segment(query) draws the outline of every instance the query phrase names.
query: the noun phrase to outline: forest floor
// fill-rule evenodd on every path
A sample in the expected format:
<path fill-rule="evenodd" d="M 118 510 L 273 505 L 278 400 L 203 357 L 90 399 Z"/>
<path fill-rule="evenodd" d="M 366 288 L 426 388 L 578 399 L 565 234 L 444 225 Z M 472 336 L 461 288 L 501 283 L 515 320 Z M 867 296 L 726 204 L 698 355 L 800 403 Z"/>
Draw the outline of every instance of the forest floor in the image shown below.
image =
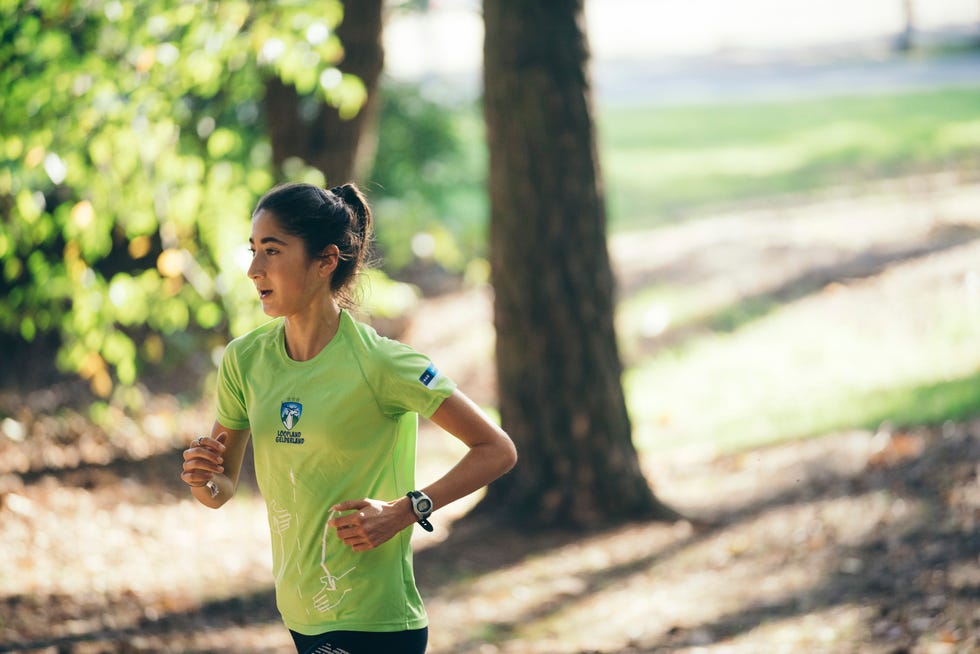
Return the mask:
<path fill-rule="evenodd" d="M 683 451 L 643 454 L 643 466 L 661 499 L 696 520 L 673 523 L 636 523 L 601 532 L 530 534 L 490 528 L 461 518 L 473 500 L 442 510 L 433 535 L 416 533 L 416 572 L 431 618 L 431 654 L 766 653 L 956 654 L 980 650 L 980 420 L 929 426 L 884 425 L 728 454 Z M 192 502 L 178 478 L 181 444 L 211 424 L 210 402 L 183 403 L 167 393 L 144 393 L 142 407 L 127 411 L 112 409 L 103 427 L 91 423 L 78 400 L 85 388 L 68 381 L 41 390 L 5 389 L 0 396 L 0 508 L 0 652 L 89 653 L 130 652 L 290 652 L 290 644 L 274 606 L 269 538 L 263 503 L 249 477 L 240 496 L 218 513 Z M 493 405 L 492 338 L 489 291 L 476 289 L 424 300 L 403 338 L 431 356 L 480 402 Z M 949 233 L 949 217 L 965 207 L 976 223 L 979 187 L 941 185 L 897 200 L 835 199 L 834 203 L 893 213 L 890 234 Z M 637 288 L 646 277 L 653 244 L 670 237 L 673 246 L 693 245 L 708 230 L 738 229 L 743 213 L 611 241 L 621 289 Z M 865 283 L 895 266 L 915 265 L 925 276 L 943 267 L 950 256 L 980 255 L 974 225 L 940 248 L 928 248 L 860 275 Z M 425 424 L 420 438 L 420 482 L 440 473 L 460 452 L 454 441 Z M 799 277 L 799 266 L 807 267 L 807 234 L 799 234 L 800 249 L 782 266 L 761 266 L 770 285 Z M 785 207 L 751 211 L 752 238 L 764 238 L 763 225 L 785 229 Z M 828 283 L 849 284 L 854 269 L 810 260 Z M 792 212 L 818 226 L 829 205 L 823 201 Z"/>

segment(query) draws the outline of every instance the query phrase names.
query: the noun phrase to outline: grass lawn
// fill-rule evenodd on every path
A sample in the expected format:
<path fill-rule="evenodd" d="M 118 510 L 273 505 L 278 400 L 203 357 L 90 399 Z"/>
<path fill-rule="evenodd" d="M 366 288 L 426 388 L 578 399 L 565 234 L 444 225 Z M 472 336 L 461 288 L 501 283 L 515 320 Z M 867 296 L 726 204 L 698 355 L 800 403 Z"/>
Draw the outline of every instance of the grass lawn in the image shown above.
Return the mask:
<path fill-rule="evenodd" d="M 935 423 L 980 414 L 980 298 L 975 263 L 980 257 L 972 242 L 980 232 L 980 209 L 946 209 L 933 181 L 942 172 L 951 186 L 974 177 L 980 166 L 980 90 L 945 90 L 916 94 L 722 106 L 612 109 L 601 115 L 599 124 L 614 243 L 643 238 L 650 248 L 633 253 L 640 271 L 627 264 L 617 319 L 628 366 L 626 385 L 639 448 L 649 451 L 688 446 L 725 451 L 852 428 L 873 429 L 884 422 L 903 424 Z M 815 192 L 842 185 L 850 190 L 831 201 Z M 799 202 L 766 203 L 790 194 Z"/>
<path fill-rule="evenodd" d="M 980 167 L 980 90 L 956 89 L 900 95 L 831 98 L 781 102 L 675 107 L 611 107 L 600 112 L 597 125 L 603 168 L 608 188 L 611 222 L 615 229 L 639 229 L 678 219 L 702 209 L 746 200 L 810 191 L 832 185 L 845 185 L 918 172 Z"/>
<path fill-rule="evenodd" d="M 637 428 L 637 444 L 644 449 L 658 450 L 692 446 L 723 451 L 854 428 L 874 430 L 880 423 L 909 424 L 938 423 L 948 419 L 963 419 L 980 411 L 980 297 L 957 270 L 980 253 L 980 248 L 970 245 L 957 258 L 903 265 L 885 277 L 847 286 L 835 286 L 783 306 L 760 319 L 729 332 L 710 332 L 638 362 L 627 375 L 627 389 Z"/>

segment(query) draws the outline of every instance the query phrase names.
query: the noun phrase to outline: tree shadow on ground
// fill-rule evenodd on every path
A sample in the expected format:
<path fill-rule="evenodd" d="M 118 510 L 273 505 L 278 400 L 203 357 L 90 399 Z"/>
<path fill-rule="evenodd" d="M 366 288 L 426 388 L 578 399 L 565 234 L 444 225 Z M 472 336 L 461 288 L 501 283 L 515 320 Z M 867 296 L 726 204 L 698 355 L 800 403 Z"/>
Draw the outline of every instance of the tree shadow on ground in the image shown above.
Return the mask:
<path fill-rule="evenodd" d="M 558 613 L 608 588 L 625 584 L 630 578 L 726 532 L 782 507 L 799 506 L 877 492 L 923 505 L 928 510 L 918 519 L 884 526 L 872 539 L 856 547 L 833 546 L 833 557 L 839 562 L 859 560 L 864 567 L 858 574 L 839 565 L 821 584 L 777 603 L 757 604 L 709 623 L 673 629 L 660 640 L 642 644 L 636 652 L 658 652 L 730 639 L 769 621 L 789 618 L 844 604 L 872 605 L 881 619 L 897 619 L 912 608 L 935 615 L 936 607 L 927 608 L 929 597 L 943 596 L 952 604 L 980 596 L 980 587 L 952 587 L 945 571 L 958 564 L 970 564 L 980 556 L 980 534 L 966 529 L 951 516 L 946 502 L 953 483 L 975 474 L 980 458 L 980 426 L 973 425 L 973 432 L 953 439 L 935 435 L 921 454 L 892 465 L 867 468 L 857 474 L 840 472 L 814 461 L 808 473 L 810 482 L 762 496 L 731 511 L 706 515 L 686 537 L 678 538 L 639 557 L 578 575 L 576 588 L 544 601 L 518 618 L 494 622 L 485 628 L 500 643 L 524 626 Z M 416 555 L 416 567 L 425 596 L 438 596 L 462 580 L 474 579 L 588 538 L 615 537 L 617 531 L 525 535 L 512 531 L 468 525 L 441 544 Z M 469 652 L 484 641 L 474 640 L 456 644 L 451 652 Z M 879 635 L 882 640 L 897 639 L 887 631 Z M 955 619 L 970 621 L 969 611 Z"/>
<path fill-rule="evenodd" d="M 717 309 L 710 314 L 657 335 L 641 339 L 638 349 L 639 354 L 678 345 L 693 336 L 707 332 L 732 332 L 749 323 L 764 317 L 781 306 L 805 298 L 832 284 L 873 278 L 895 264 L 907 263 L 967 244 L 980 237 L 980 229 L 964 225 L 948 225 L 935 230 L 926 242 L 894 247 L 875 247 L 829 265 L 814 265 L 789 279 L 783 280 L 777 285 L 760 292 L 742 297 L 738 301 Z M 652 269 L 630 282 L 630 288 L 643 289 L 663 280 L 664 270 Z"/>
<path fill-rule="evenodd" d="M 980 585 L 950 586 L 948 570 L 958 564 L 974 565 L 980 553 L 980 535 L 919 523 L 910 531 L 899 534 L 892 529 L 857 548 L 839 548 L 838 559 L 861 562 L 861 572 L 834 571 L 817 587 L 773 603 L 757 603 L 708 623 L 673 630 L 659 641 L 643 644 L 642 652 L 660 652 L 697 645 L 702 647 L 727 641 L 763 625 L 843 605 L 873 607 L 875 618 L 896 629 L 870 629 L 873 640 L 903 651 L 914 644 L 904 624 L 915 613 L 934 619 L 941 609 L 958 601 L 968 603 L 958 616 L 946 616 L 949 621 L 971 622 L 971 601 L 974 606 L 980 594 Z"/>
<path fill-rule="evenodd" d="M 962 522 L 949 514 L 949 489 L 975 473 L 980 461 L 980 425 L 974 424 L 949 438 L 936 428 L 922 452 L 895 463 L 864 468 L 859 473 L 842 473 L 825 461 L 809 461 L 806 483 L 777 489 L 725 511 L 709 512 L 699 527 L 651 546 L 638 556 L 577 574 L 580 584 L 542 602 L 517 618 L 495 621 L 485 627 L 500 644 L 525 625 L 545 619 L 705 542 L 779 508 L 877 492 L 919 503 L 928 509 L 920 518 L 886 526 L 860 545 L 835 547 L 834 555 L 839 561 L 858 560 L 864 566 L 859 575 L 836 568 L 817 586 L 772 603 L 748 604 L 744 609 L 703 624 L 678 626 L 653 641 L 635 644 L 634 652 L 664 652 L 691 646 L 696 634 L 700 645 L 728 640 L 766 623 L 844 604 L 871 606 L 885 620 L 912 610 L 936 613 L 930 598 L 941 594 L 949 604 L 969 605 L 980 589 L 972 585 L 954 587 L 947 573 L 951 566 L 971 564 L 980 554 L 980 534 L 962 528 Z M 27 642 L 0 644 L 0 651 L 26 651 L 55 648 L 68 653 L 81 643 L 124 643 L 137 636 L 193 633 L 202 629 L 280 623 L 272 588 L 212 601 L 159 615 L 147 616 L 131 596 L 93 599 L 77 614 L 78 598 L 15 596 L 0 599 L 0 610 L 4 615 L 45 609 L 64 601 L 65 621 L 103 614 L 117 616 L 81 633 L 40 638 Z M 619 530 L 527 533 L 495 523 L 462 520 L 445 541 L 416 553 L 415 563 L 419 584 L 426 599 L 457 592 L 461 581 L 474 580 L 522 562 L 531 557 L 557 554 L 562 548 L 589 540 L 615 537 Z M 476 639 L 454 643 L 449 652 L 469 652 L 486 641 Z M 886 632 L 879 637 L 901 645 L 902 640 Z M 59 621 L 56 610 L 52 627 Z"/>
<path fill-rule="evenodd" d="M 25 485 L 35 484 L 47 477 L 55 478 L 60 485 L 92 490 L 115 485 L 126 479 L 134 482 L 143 490 L 143 494 L 158 503 L 161 497 L 173 497 L 182 498 L 188 496 L 188 488 L 180 478 L 184 447 L 177 447 L 140 459 L 117 458 L 107 463 L 83 463 L 74 467 L 50 467 L 33 470 L 19 475 Z M 254 454 L 250 440 L 245 452 L 239 482 L 240 486 L 254 494 L 259 492 L 254 470 Z"/>
<path fill-rule="evenodd" d="M 969 243 L 980 237 L 980 230 L 970 226 L 950 225 L 934 231 L 926 243 L 894 248 L 873 248 L 860 253 L 849 259 L 830 265 L 814 267 L 766 292 L 745 298 L 737 304 L 722 310 L 709 319 L 709 325 L 712 329 L 722 331 L 734 331 L 743 325 L 766 315 L 777 307 L 803 298 L 831 284 L 870 278 L 879 275 L 892 265 L 906 263 L 927 257 Z"/>
<path fill-rule="evenodd" d="M 543 620 L 721 535 L 777 509 L 879 492 L 927 507 L 919 518 L 888 526 L 858 546 L 835 546 L 833 556 L 839 561 L 862 561 L 860 574 L 833 567 L 819 585 L 772 603 L 747 604 L 744 609 L 701 624 L 679 626 L 635 651 L 662 652 L 706 641 L 720 642 L 740 636 L 763 624 L 845 604 L 871 606 L 884 621 L 913 610 L 924 615 L 935 614 L 934 597 L 944 596 L 950 605 L 967 605 L 980 591 L 976 586 L 953 586 L 946 573 L 951 566 L 971 564 L 980 554 L 980 534 L 963 528 L 964 521 L 952 515 L 948 500 L 952 487 L 971 475 L 974 483 L 980 461 L 980 424 L 971 422 L 951 437 L 934 427 L 923 451 L 894 463 L 864 467 L 858 472 L 841 470 L 822 458 L 803 462 L 802 483 L 772 489 L 748 501 L 732 503 L 729 509 L 705 509 L 696 527 L 650 545 L 636 556 L 593 570 L 576 573 L 579 584 L 537 604 L 517 618 L 494 621 L 486 626 L 496 642 L 504 642 L 524 626 Z M 71 597 L 17 595 L 0 598 L 0 615 L 44 614 L 51 617 L 49 634 L 65 633 L 67 623 L 97 625 L 79 634 L 52 635 L 25 642 L 0 644 L 0 651 L 27 651 L 52 648 L 67 652 L 80 643 L 123 643 L 136 636 L 192 633 L 203 628 L 280 623 L 271 587 L 231 598 L 213 600 L 158 615 L 146 615 L 134 595 Z M 446 540 L 415 553 L 415 567 L 423 598 L 453 597 L 462 583 L 501 571 L 534 557 L 556 555 L 568 546 L 616 538 L 619 529 L 531 533 L 485 519 L 463 519 L 454 524 Z M 25 476 L 25 483 L 36 483 L 46 474 L 58 474 L 60 483 L 86 488 L 133 479 L 141 485 L 183 497 L 186 490 L 177 477 L 179 449 L 138 462 L 122 461 L 65 471 L 41 471 Z M 452 652 L 467 652 L 485 641 L 474 640 L 454 644 Z M 902 643 L 886 631 L 879 638 Z"/>
<path fill-rule="evenodd" d="M 178 634 L 191 634 L 209 630 L 247 625 L 270 624 L 282 625 L 281 618 L 276 608 L 274 590 L 268 590 L 204 603 L 182 611 L 175 611 L 160 615 L 148 614 L 129 596 L 108 597 L 107 602 L 95 602 L 79 607 L 80 598 L 65 596 L 17 596 L 0 598 L 0 611 L 9 616 L 15 611 L 43 611 L 48 614 L 62 604 L 67 615 L 65 619 L 79 624 L 85 622 L 101 624 L 87 631 L 61 636 L 51 636 L 16 642 L 0 642 L 0 652 L 56 651 L 60 654 L 76 651 L 76 646 L 99 645 L 106 649 L 83 651 L 118 652 L 142 652 L 147 650 L 128 645 L 133 639 Z M 127 626 L 107 626 L 103 614 L 114 614 L 113 623 L 128 623 Z"/>
<path fill-rule="evenodd" d="M 980 425 L 972 423 L 969 431 L 944 437 L 940 428 L 935 429 L 929 443 L 922 453 L 898 464 L 872 467 L 855 476 L 827 476 L 815 485 L 759 500 L 728 516 L 730 521 L 744 521 L 782 505 L 835 499 L 839 497 L 884 491 L 898 500 L 920 504 L 925 510 L 905 520 L 878 528 L 873 537 L 857 546 L 835 546 L 835 561 L 852 563 L 835 567 L 820 584 L 775 603 L 754 604 L 713 621 L 674 630 L 657 642 L 645 643 L 641 652 L 661 652 L 696 644 L 700 646 L 726 641 L 764 624 L 842 605 L 873 607 L 876 618 L 887 628 L 870 630 L 873 642 L 905 651 L 914 644 L 914 627 L 903 626 L 915 615 L 934 620 L 945 607 L 952 607 L 947 622 L 976 626 L 976 610 L 980 604 L 980 583 L 952 579 L 951 569 L 961 564 L 972 568 L 980 555 L 980 533 L 970 526 L 970 517 L 953 515 L 951 496 L 954 486 L 975 484 L 980 458 Z"/>

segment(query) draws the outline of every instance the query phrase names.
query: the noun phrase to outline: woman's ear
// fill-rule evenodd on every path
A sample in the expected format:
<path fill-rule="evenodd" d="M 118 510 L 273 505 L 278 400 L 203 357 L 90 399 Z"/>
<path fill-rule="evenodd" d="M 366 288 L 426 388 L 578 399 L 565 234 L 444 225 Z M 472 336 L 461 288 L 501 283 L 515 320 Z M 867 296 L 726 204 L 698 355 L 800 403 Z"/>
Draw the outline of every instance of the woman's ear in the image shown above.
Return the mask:
<path fill-rule="evenodd" d="M 319 274 L 324 277 L 328 277 L 333 274 L 339 262 L 339 249 L 336 245 L 332 244 L 325 247 L 319 258 Z"/>

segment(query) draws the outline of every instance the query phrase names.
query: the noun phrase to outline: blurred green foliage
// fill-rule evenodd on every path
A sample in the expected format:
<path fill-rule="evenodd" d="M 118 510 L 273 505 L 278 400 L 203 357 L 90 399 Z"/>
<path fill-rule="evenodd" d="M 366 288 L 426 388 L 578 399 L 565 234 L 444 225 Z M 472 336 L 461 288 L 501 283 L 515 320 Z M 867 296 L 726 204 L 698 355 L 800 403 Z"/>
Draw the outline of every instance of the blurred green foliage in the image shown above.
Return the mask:
<path fill-rule="evenodd" d="M 267 76 L 277 76 L 348 114 L 358 110 L 366 96 L 362 83 L 334 68 L 342 49 L 333 32 L 343 15 L 339 0 L 295 4 L 165 0 L 1 1 L 0 5 L 0 245 L 0 331 L 32 342 L 42 333 L 60 333 L 59 368 L 84 375 L 98 394 L 108 397 L 116 383 L 133 384 L 143 363 L 160 363 L 167 355 L 168 338 L 189 331 L 240 334 L 260 319 L 244 270 L 249 214 L 256 198 L 276 181 L 259 103 Z"/>
<path fill-rule="evenodd" d="M 487 159 L 484 128 L 478 102 L 426 92 L 425 87 L 386 80 L 382 87 L 382 103 L 379 130 L 379 146 L 370 177 L 372 194 L 378 216 L 377 245 L 383 257 L 386 270 L 396 274 L 418 264 L 437 265 L 453 274 L 463 273 L 474 261 L 485 256 L 488 207 L 485 185 Z"/>

